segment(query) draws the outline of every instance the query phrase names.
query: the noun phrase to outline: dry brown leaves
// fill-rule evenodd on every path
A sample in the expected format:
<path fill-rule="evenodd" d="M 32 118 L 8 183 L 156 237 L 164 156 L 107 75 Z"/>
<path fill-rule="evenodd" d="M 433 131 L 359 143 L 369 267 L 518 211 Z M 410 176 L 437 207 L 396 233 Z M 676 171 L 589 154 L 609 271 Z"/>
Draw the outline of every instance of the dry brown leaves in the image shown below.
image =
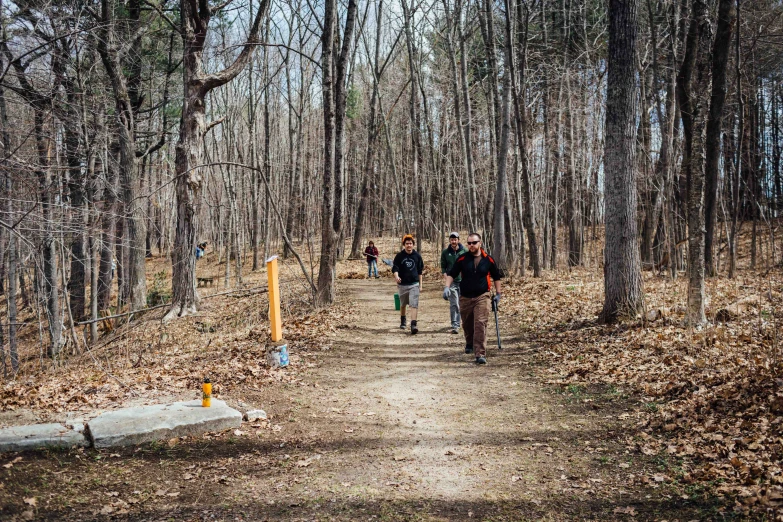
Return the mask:
<path fill-rule="evenodd" d="M 706 313 L 713 321 L 701 331 L 683 326 L 687 284 L 684 277 L 674 282 L 645 273 L 646 310 L 662 310 L 655 322 L 639 320 L 618 325 L 599 325 L 596 321 L 603 300 L 603 283 L 598 272 L 575 270 L 568 274 L 547 274 L 541 281 L 530 278 L 507 286 L 503 312 L 525 333 L 525 339 L 546 362 L 549 383 L 560 385 L 589 384 L 612 385 L 632 394 L 639 400 L 639 410 L 625 419 L 629 430 L 628 447 L 646 455 L 667 455 L 680 461 L 680 470 L 674 479 L 684 484 L 710 484 L 715 493 L 737 499 L 737 511 L 777 510 L 783 506 L 783 476 L 780 463 L 783 456 L 783 382 L 780 347 L 781 294 L 783 277 L 779 271 L 766 275 L 744 271 L 737 280 L 715 279 L 708 281 L 709 306 Z M 742 299 L 743 307 L 733 307 L 740 315 L 726 323 L 714 322 L 715 313 Z"/>
<path fill-rule="evenodd" d="M 267 293 L 243 293 L 216 297 L 202 302 L 202 308 L 197 315 L 176 320 L 164 325 L 160 320 L 166 309 L 153 311 L 116 330 L 116 340 L 89 353 L 73 355 L 67 352 L 59 368 L 51 368 L 51 360 L 45 359 L 45 369 L 41 370 L 35 356 L 38 350 L 37 342 L 22 343 L 20 352 L 25 363 L 17 379 L 0 386 L 0 410 L 29 409 L 43 420 L 64 420 L 91 416 L 105 410 L 145 403 L 199 398 L 202 379 L 208 375 L 213 383 L 213 393 L 217 398 L 239 399 L 249 391 L 259 390 L 276 382 L 300 383 L 310 353 L 322 350 L 351 311 L 346 307 L 337 306 L 313 311 L 301 298 L 303 282 L 294 280 L 298 266 L 281 268 L 284 334 L 288 342 L 291 364 L 287 369 L 269 369 L 266 360 L 266 348 L 269 343 L 268 298 Z M 245 274 L 245 287 L 265 285 L 266 273 Z M 225 288 L 202 289 L 202 293 L 225 291 Z M 148 266 L 148 272 L 153 273 L 155 269 Z"/>

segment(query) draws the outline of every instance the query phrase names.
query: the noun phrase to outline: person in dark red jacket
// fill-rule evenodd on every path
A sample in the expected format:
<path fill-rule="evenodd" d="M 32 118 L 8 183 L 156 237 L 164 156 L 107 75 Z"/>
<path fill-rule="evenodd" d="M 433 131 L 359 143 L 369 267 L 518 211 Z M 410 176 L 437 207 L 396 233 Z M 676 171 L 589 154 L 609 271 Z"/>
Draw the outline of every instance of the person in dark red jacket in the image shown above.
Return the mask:
<path fill-rule="evenodd" d="M 369 243 L 364 252 L 364 255 L 366 258 L 368 266 L 368 278 L 371 278 L 374 270 L 374 277 L 378 279 L 377 259 L 379 255 L 379 251 L 374 245 L 373 241 L 369 241 Z"/>
<path fill-rule="evenodd" d="M 446 274 L 443 296 L 446 300 L 451 291 L 450 286 L 453 281 L 459 274 L 463 277 L 460 283 L 460 313 L 463 324 L 463 329 L 466 341 L 465 353 L 475 353 L 476 364 L 486 364 L 486 338 L 490 307 L 490 298 L 491 282 L 494 281 L 495 295 L 493 299 L 497 305 L 501 297 L 501 284 L 502 274 L 493 258 L 486 253 L 481 246 L 481 235 L 472 232 L 467 239 L 468 253 L 464 254 L 457 259 L 452 267 Z"/>

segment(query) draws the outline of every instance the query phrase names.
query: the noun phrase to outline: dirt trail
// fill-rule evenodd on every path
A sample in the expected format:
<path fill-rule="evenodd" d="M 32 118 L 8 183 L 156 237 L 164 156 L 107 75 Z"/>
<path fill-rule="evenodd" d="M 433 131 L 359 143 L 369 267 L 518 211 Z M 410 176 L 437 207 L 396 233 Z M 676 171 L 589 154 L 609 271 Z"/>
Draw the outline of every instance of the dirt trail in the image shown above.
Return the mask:
<path fill-rule="evenodd" d="M 505 340 L 503 352 L 496 349 L 494 330 L 489 341 L 489 365 L 475 366 L 473 356 L 463 354 L 464 337 L 449 333 L 448 304 L 440 298 L 440 286 L 424 285 L 419 318 L 420 334 L 413 336 L 399 329 L 399 312 L 394 312 L 392 296 L 395 287 L 390 281 L 343 280 L 341 298 L 353 300 L 361 311 L 334 340 L 333 351 L 311 376 L 321 387 L 304 390 L 294 400 L 317 411 L 319 432 L 330 449 L 308 476 L 310 490 L 341 490 L 334 502 L 348 510 L 350 520 L 356 512 L 377 513 L 395 519 L 544 519 L 615 518 L 614 510 L 640 500 L 623 489 L 619 464 L 630 460 L 623 447 L 613 442 L 615 417 L 609 410 L 565 404 L 562 397 L 544 388 L 532 370 L 529 346 L 512 337 Z M 330 518 L 340 510 L 330 510 Z"/>
<path fill-rule="evenodd" d="M 472 356 L 463 354 L 463 336 L 448 333 L 448 307 L 436 283 L 424 285 L 417 336 L 399 330 L 399 313 L 393 310 L 394 284 L 387 280 L 341 280 L 341 302 L 352 301 L 358 311 L 330 338 L 323 338 L 323 351 L 298 354 L 301 380 L 247 393 L 243 399 L 264 406 L 272 417 L 269 427 L 244 425 L 242 431 L 211 439 L 111 452 L 90 451 L 56 456 L 28 454 L 0 477 L 0 518 L 25 520 L 23 498 L 36 497 L 35 518 L 54 520 L 613 520 L 694 519 L 693 512 L 686 516 L 663 486 L 640 489 L 629 486 L 630 474 L 651 474 L 650 463 L 627 451 L 618 419 L 627 403 L 596 393 L 587 401 L 542 385 L 541 367 L 535 363 L 536 346 L 528 339 L 510 335 L 499 353 L 491 335 L 488 366 L 475 366 Z"/>

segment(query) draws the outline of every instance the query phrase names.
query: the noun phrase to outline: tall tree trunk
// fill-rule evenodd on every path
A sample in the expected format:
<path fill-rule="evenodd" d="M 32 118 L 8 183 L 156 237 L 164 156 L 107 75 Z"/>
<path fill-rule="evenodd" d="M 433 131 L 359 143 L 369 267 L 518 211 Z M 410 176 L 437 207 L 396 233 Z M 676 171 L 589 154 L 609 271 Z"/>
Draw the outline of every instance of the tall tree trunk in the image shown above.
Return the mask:
<path fill-rule="evenodd" d="M 637 34 L 637 0 L 610 0 L 607 92 L 605 138 L 605 197 L 606 245 L 604 251 L 604 280 L 605 300 L 601 315 L 603 320 L 609 322 L 622 317 L 634 317 L 643 305 L 641 272 L 636 215 L 637 202 L 635 169 L 636 121 L 635 64 L 634 60 Z"/>
<path fill-rule="evenodd" d="M 566 76 L 566 111 L 564 124 L 566 133 L 565 139 L 566 143 L 565 159 L 566 163 L 566 177 L 565 181 L 566 191 L 566 221 L 568 225 L 568 267 L 574 267 L 582 264 L 582 230 L 583 226 L 580 202 L 581 194 L 580 189 L 581 185 L 580 178 L 576 171 L 574 125 L 574 116 L 572 108 L 572 95 L 569 76 Z"/>
<path fill-rule="evenodd" d="M 62 313 L 59 302 L 58 269 L 52 210 L 53 203 L 52 193 L 53 184 L 50 169 L 50 139 L 45 130 L 46 114 L 50 113 L 52 108 L 52 99 L 36 91 L 27 76 L 26 66 L 22 64 L 21 59 L 13 59 L 8 48 L 3 44 L 5 54 L 17 73 L 17 80 L 22 88 L 23 96 L 33 112 L 35 144 L 38 163 L 35 168 L 35 173 L 40 201 L 42 225 L 42 234 L 40 240 L 43 269 L 39 275 L 41 279 L 39 287 L 45 301 L 50 341 L 49 354 L 57 358 L 64 343 L 62 332 Z M 12 357 L 11 361 L 14 372 L 18 371 L 18 360 Z"/>
<path fill-rule="evenodd" d="M 377 118 L 377 111 L 380 77 L 382 73 L 379 61 L 379 55 L 382 37 L 383 0 L 379 0 L 376 11 L 376 33 L 375 38 L 374 61 L 372 65 L 373 77 L 373 84 L 367 125 L 368 129 L 367 145 L 362 176 L 360 192 L 360 198 L 357 210 L 350 257 L 359 258 L 364 230 L 370 191 L 369 185 L 371 178 L 377 184 L 377 179 L 372 175 L 375 170 L 375 159 L 377 144 L 378 125 Z"/>
<path fill-rule="evenodd" d="M 342 38 L 342 46 L 338 53 L 335 44 L 335 30 L 338 24 L 336 0 L 325 0 L 324 9 L 323 31 L 321 40 L 322 52 L 321 64 L 324 126 L 324 145 L 322 189 L 323 193 L 321 209 L 321 254 L 317 287 L 318 291 L 318 303 L 323 304 L 333 303 L 335 297 L 334 274 L 337 258 L 337 242 L 340 235 L 342 220 L 342 198 L 343 136 L 346 101 L 345 77 L 356 18 L 357 6 L 356 0 L 349 0 L 346 16 L 346 23 Z"/>
<path fill-rule="evenodd" d="M 53 357 L 57 357 L 64 343 L 63 333 L 62 312 L 60 308 L 56 246 L 53 227 L 51 183 L 48 167 L 49 147 L 44 132 L 44 116 L 42 111 L 35 110 L 35 131 L 38 151 L 39 165 L 37 172 L 44 232 L 42 243 L 43 260 L 42 285 L 46 306 L 50 338 L 49 354 Z M 14 372 L 18 371 L 18 360 L 14 361 L 13 356 L 11 361 Z"/>
<path fill-rule="evenodd" d="M 497 169 L 493 219 L 493 235 L 492 239 L 493 255 L 500 270 L 507 270 L 507 254 L 505 238 L 505 230 L 506 226 L 505 215 L 507 184 L 507 162 L 509 147 L 511 120 L 510 115 L 510 104 L 512 85 L 511 78 L 514 72 L 512 62 L 514 58 L 511 38 L 514 15 L 514 0 L 505 0 L 506 45 L 504 47 L 504 71 L 502 87 L 502 97 L 500 107 L 500 113 L 496 116 L 500 121 L 500 136 L 497 149 Z M 490 25 L 494 24 L 491 16 L 487 23 Z"/>
<path fill-rule="evenodd" d="M 334 301 L 334 268 L 336 264 L 336 246 L 337 236 L 332 227 L 335 202 L 335 178 L 338 174 L 334 171 L 335 137 L 335 81 L 334 76 L 335 62 L 334 43 L 337 12 L 335 0 L 325 0 L 324 9 L 323 31 L 321 42 L 322 53 L 321 62 L 323 118 L 324 118 L 323 138 L 324 144 L 322 186 L 321 225 L 321 246 L 318 281 L 318 303 L 328 304 Z"/>
<path fill-rule="evenodd" d="M 98 306 L 100 311 L 109 309 L 114 271 L 112 267 L 115 262 L 115 247 L 117 227 L 117 220 L 115 216 L 117 212 L 116 192 L 117 174 L 115 166 L 117 154 L 113 143 L 106 152 L 106 156 L 111 160 L 104 165 L 105 175 L 107 179 L 103 193 L 103 205 L 101 209 L 101 232 L 98 289 Z"/>
<path fill-rule="evenodd" d="M 412 21 L 413 13 L 407 4 L 407 0 L 401 0 L 404 18 L 404 27 L 406 38 L 406 47 L 408 56 L 410 80 L 409 112 L 411 129 L 411 149 L 412 153 L 411 168 L 413 186 L 417 188 L 414 192 L 416 212 L 414 214 L 416 231 L 415 235 L 416 245 L 420 251 L 423 247 L 423 220 L 422 216 L 423 182 L 421 178 L 423 174 L 423 155 L 421 143 L 421 111 L 418 97 L 419 91 L 419 78 L 417 58 L 417 52 L 412 32 Z"/>
<path fill-rule="evenodd" d="M 508 68 L 513 96 L 515 125 L 521 170 L 521 187 L 524 199 L 523 222 L 527 235 L 530 260 L 535 277 L 541 277 L 541 266 L 538 249 L 536 226 L 533 215 L 533 200 L 529 169 L 527 111 L 525 102 L 526 82 L 525 76 L 526 72 L 527 34 L 529 19 L 529 11 L 523 7 L 521 2 L 516 2 L 516 31 L 512 21 L 514 17 L 513 2 L 507 0 L 505 5 L 507 13 L 506 18 L 506 28 L 505 63 Z M 515 63 L 513 49 L 515 41 L 517 58 Z M 519 78 L 520 85 L 516 85 Z"/>
<path fill-rule="evenodd" d="M 677 91 L 683 127 L 684 144 L 682 165 L 686 180 L 687 192 L 688 256 L 689 287 L 686 319 L 691 326 L 699 326 L 705 322 L 704 247 L 704 134 L 706 123 L 706 111 L 704 106 L 703 97 L 709 87 L 709 55 L 710 29 L 707 17 L 707 6 L 703 0 L 693 0 L 684 58 L 677 80 Z M 694 71 L 697 75 L 694 83 Z"/>
<path fill-rule="evenodd" d="M 68 122 L 64 122 L 65 147 L 69 173 L 69 199 L 72 210 L 71 222 L 72 234 L 70 249 L 70 277 L 67 283 L 71 312 L 75 319 L 80 320 L 84 317 L 86 297 L 85 284 L 87 256 L 84 250 L 86 224 L 84 220 L 84 174 L 81 167 L 82 159 L 79 154 L 79 131 L 75 128 L 78 123 L 78 115 L 76 109 L 76 101 L 74 96 L 69 96 Z M 69 88 L 72 93 L 73 85 Z"/>
<path fill-rule="evenodd" d="M 465 181 L 467 186 L 468 204 L 468 220 L 471 230 L 478 231 L 478 206 L 472 148 L 471 133 L 471 125 L 472 121 L 468 88 L 466 56 L 461 56 L 460 67 L 458 67 L 457 60 L 458 53 L 455 43 L 455 37 L 459 37 L 460 53 L 464 52 L 464 40 L 461 28 L 461 0 L 456 0 L 453 11 L 449 4 L 449 0 L 443 0 L 445 14 L 446 32 L 456 119 L 461 128 L 458 134 L 462 164 L 465 171 Z"/>
<path fill-rule="evenodd" d="M 175 150 L 175 188 L 177 212 L 175 239 L 172 255 L 172 306 L 165 316 L 164 321 L 194 313 L 198 310 L 200 300 L 196 288 L 195 270 L 196 224 L 203 181 L 201 163 L 203 155 L 203 140 L 208 127 L 205 121 L 205 98 L 212 90 L 229 82 L 236 77 L 249 62 L 257 44 L 261 22 L 266 16 L 269 6 L 269 0 L 262 0 L 242 50 L 233 63 L 218 73 L 206 74 L 204 70 L 204 48 L 213 11 L 208 4 L 198 4 L 184 0 L 180 3 L 181 23 L 179 28 L 183 43 L 183 83 L 184 95 L 179 137 Z"/>
<path fill-rule="evenodd" d="M 17 338 L 17 242 L 16 231 L 8 231 L 8 267 L 7 271 L 8 285 L 6 290 L 7 304 L 9 353 L 12 361 L 16 360 L 18 365 Z M 14 186 L 11 167 L 8 161 L 13 149 L 9 129 L 7 111 L 4 88 L 0 82 L 0 123 L 2 130 L 2 155 L 0 159 L 4 173 L 4 186 L 6 197 L 5 218 L 10 224 L 15 222 L 15 209 L 12 194 L 14 194 Z M 7 365 L 4 347 L 0 347 L 0 355 L 4 378 L 7 378 Z M 4 63 L 3 58 L 0 54 L 0 68 Z M 7 36 L 3 29 L 3 37 Z M 4 263 L 1 258 L 0 263 Z M 4 328 L 0 324 L 0 329 Z"/>
<path fill-rule="evenodd" d="M 119 148 L 119 173 L 120 191 L 126 214 L 123 230 L 128 243 L 128 263 L 124 268 L 124 273 L 128 286 L 130 309 L 140 309 L 146 307 L 146 221 L 143 198 L 137 198 L 141 192 L 141 174 L 137 166 L 136 133 L 135 113 L 140 103 L 139 87 L 141 79 L 140 62 L 141 37 L 134 33 L 133 52 L 127 53 L 131 58 L 131 63 L 123 63 L 115 30 L 116 24 L 113 18 L 114 6 L 110 5 L 109 0 L 102 0 L 102 23 L 101 36 L 98 41 L 98 50 L 111 84 L 114 96 L 117 119 L 117 136 Z M 128 21 L 131 31 L 135 31 L 139 24 L 140 4 L 138 0 L 133 0 L 128 6 Z M 129 77 L 126 78 L 124 69 L 129 69 Z"/>
<path fill-rule="evenodd" d="M 713 256 L 714 252 L 713 242 L 717 217 L 718 176 L 721 138 L 721 124 L 726 95 L 726 75 L 731 40 L 732 28 L 735 16 L 734 0 L 719 0 L 717 29 L 712 50 L 712 89 L 706 130 L 705 205 L 706 230 L 705 239 L 705 262 L 707 275 L 716 276 L 717 272 Z"/>

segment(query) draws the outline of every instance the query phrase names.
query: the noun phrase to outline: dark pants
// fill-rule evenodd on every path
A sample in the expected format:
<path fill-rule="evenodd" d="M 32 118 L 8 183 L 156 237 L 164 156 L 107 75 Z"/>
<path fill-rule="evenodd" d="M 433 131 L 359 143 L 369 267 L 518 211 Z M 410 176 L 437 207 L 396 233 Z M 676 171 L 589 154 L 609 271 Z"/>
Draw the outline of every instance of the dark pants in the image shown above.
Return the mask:
<path fill-rule="evenodd" d="M 490 292 L 474 298 L 468 298 L 460 295 L 459 302 L 460 312 L 466 343 L 473 346 L 476 357 L 482 357 L 486 356 L 486 348 L 487 326 L 489 320 L 490 306 Z"/>

